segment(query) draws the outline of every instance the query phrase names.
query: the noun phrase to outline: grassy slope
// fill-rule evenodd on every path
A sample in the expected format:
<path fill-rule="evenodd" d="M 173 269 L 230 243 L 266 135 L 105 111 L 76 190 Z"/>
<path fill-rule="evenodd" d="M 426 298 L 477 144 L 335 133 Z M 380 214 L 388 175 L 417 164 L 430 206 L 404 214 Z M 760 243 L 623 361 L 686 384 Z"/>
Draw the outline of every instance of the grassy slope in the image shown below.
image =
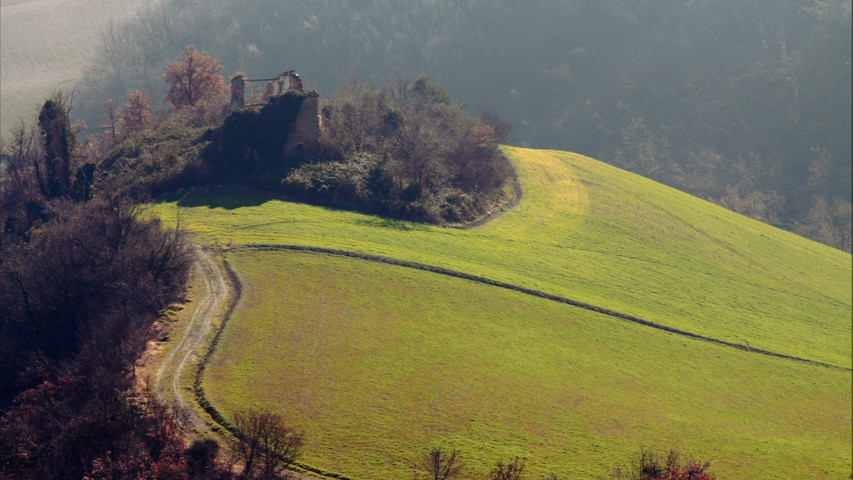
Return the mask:
<path fill-rule="evenodd" d="M 38 107 L 58 88 L 70 89 L 80 80 L 85 69 L 93 59 L 100 44 L 100 31 L 111 21 L 120 21 L 130 18 L 141 6 L 151 3 L 138 0 L 3 0 L 0 4 L 0 104 L 2 108 L 0 115 L 0 131 L 5 139 L 8 131 L 21 119 L 30 120 L 37 114 Z"/>
<path fill-rule="evenodd" d="M 230 253 L 228 257 L 244 284 L 243 298 L 203 379 L 209 399 L 229 417 L 239 406 L 262 405 L 282 410 L 306 429 L 310 440 L 306 463 L 360 479 L 411 478 L 411 466 L 430 445 L 440 442 L 461 450 L 471 471 L 484 473 L 496 459 L 520 455 L 528 460 L 528 478 L 534 479 L 553 471 L 575 478 L 600 478 L 616 463 L 630 458 L 641 445 L 662 449 L 673 447 L 711 462 L 720 478 L 846 478 L 851 466 L 851 380 L 846 372 L 752 354 L 681 337 L 527 295 L 424 272 L 351 259 L 309 253 L 255 252 Z"/>
<path fill-rule="evenodd" d="M 254 197 L 224 197 L 192 195 L 179 202 L 156 203 L 152 211 L 167 220 L 179 216 L 184 227 L 198 234 L 199 241 L 226 243 L 287 243 L 353 250 L 439 266 L 560 295 L 693 332 L 755 347 L 848 367 L 851 363 L 851 256 L 741 216 L 662 185 L 580 155 L 562 152 L 507 148 L 523 182 L 524 199 L 518 207 L 480 229 L 460 231 L 393 221 L 363 215 Z"/>

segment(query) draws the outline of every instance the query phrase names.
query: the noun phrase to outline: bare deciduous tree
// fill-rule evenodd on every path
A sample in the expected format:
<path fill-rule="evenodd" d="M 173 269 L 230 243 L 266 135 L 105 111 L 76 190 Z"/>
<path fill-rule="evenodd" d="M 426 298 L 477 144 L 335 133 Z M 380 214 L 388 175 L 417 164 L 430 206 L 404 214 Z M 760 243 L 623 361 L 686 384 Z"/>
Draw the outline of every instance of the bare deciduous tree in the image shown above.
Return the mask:
<path fill-rule="evenodd" d="M 815 196 L 812 200 L 811 207 L 806 214 L 794 222 L 793 231 L 798 234 L 833 247 L 849 252 L 851 251 L 851 232 L 853 228 L 851 224 L 851 204 L 845 200 L 837 196 L 829 200 L 825 197 Z"/>
<path fill-rule="evenodd" d="M 524 460 L 516 457 L 505 463 L 501 460 L 498 461 L 494 469 L 490 471 L 487 477 L 488 480 L 520 480 L 522 474 L 525 466 Z"/>
<path fill-rule="evenodd" d="M 298 459 L 302 452 L 304 441 L 304 433 L 287 425 L 283 416 L 269 411 L 253 409 L 248 409 L 235 414 L 234 422 L 237 429 L 237 437 L 239 441 L 237 449 L 245 464 L 243 476 L 247 479 L 269 479 L 280 478 L 283 472 Z"/>
<path fill-rule="evenodd" d="M 128 94 L 127 101 L 123 107 L 121 113 L 121 123 L 125 134 L 131 134 L 143 130 L 150 122 L 152 109 L 150 97 L 141 90 L 137 89 Z"/>
<path fill-rule="evenodd" d="M 446 480 L 456 477 L 464 469 L 464 465 L 457 450 L 445 451 L 440 446 L 430 450 L 427 454 L 425 454 L 420 465 L 420 469 L 427 474 L 427 480 Z M 421 478 L 417 473 L 415 477 L 417 479 Z"/>
<path fill-rule="evenodd" d="M 644 448 L 635 458 L 632 464 L 627 467 L 617 467 L 610 477 L 611 480 L 679 480 L 683 479 L 696 480 L 715 480 L 715 476 L 707 472 L 710 463 L 703 463 L 693 460 L 682 462 L 679 454 L 672 450 L 666 455 L 659 454 Z"/>
<path fill-rule="evenodd" d="M 103 130 L 108 142 L 108 147 L 111 148 L 118 144 L 120 140 L 120 134 L 119 130 L 120 120 L 120 100 L 116 99 L 108 99 L 102 102 L 102 105 L 105 123 L 98 127 Z"/>

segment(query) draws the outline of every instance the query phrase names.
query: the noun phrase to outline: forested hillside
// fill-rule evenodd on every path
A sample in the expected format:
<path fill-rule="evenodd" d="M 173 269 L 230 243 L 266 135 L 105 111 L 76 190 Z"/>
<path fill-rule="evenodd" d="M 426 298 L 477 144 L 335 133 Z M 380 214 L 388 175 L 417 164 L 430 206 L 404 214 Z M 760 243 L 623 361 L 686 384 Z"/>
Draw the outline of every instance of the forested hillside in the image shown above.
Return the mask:
<path fill-rule="evenodd" d="M 472 109 L 491 108 L 516 126 L 509 143 L 575 151 L 599 158 L 836 247 L 850 250 L 851 148 L 851 1 L 841 0 L 671 2 L 665 0 L 602 2 L 588 0 L 523 2 L 478 0 L 329 2 L 319 0 L 246 2 L 167 0 L 132 23 L 109 31 L 103 53 L 79 91 L 78 112 L 91 125 L 99 124 L 101 99 L 106 95 L 120 96 L 141 84 L 156 95 L 166 87 L 161 78 L 163 65 L 191 42 L 220 58 L 228 75 L 242 69 L 256 76 L 271 75 L 293 67 L 305 76 L 308 86 L 327 94 L 350 73 L 377 82 L 399 74 L 411 78 L 426 72 Z"/>
<path fill-rule="evenodd" d="M 139 8 L 152 3 L 144 0 L 76 0 L 72 2 L 61 0 L 3 0 L 0 4 L 0 108 L 0 135 L 5 140 L 12 129 L 23 119 L 28 119 L 54 90 L 61 88 L 71 90 L 81 78 L 99 52 L 101 30 L 112 23 L 131 20 Z"/>

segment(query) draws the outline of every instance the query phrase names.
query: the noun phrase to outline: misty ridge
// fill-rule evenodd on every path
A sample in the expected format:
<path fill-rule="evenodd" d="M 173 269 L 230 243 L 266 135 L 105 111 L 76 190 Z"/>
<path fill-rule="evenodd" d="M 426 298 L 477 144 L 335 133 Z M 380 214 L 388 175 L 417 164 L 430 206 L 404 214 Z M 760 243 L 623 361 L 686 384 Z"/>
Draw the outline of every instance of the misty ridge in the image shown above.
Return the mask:
<path fill-rule="evenodd" d="M 398 76 L 413 78 L 426 73 L 471 110 L 491 109 L 515 126 L 507 144 L 574 151 L 606 161 L 747 215 L 847 251 L 851 251 L 851 4 L 849 0 L 779 2 L 770 0 L 660 1 L 414 1 L 379 0 L 351 2 L 257 0 L 252 2 L 166 0 L 141 12 L 134 21 L 105 29 L 103 50 L 77 91 L 75 114 L 92 126 L 101 123 L 103 98 L 118 98 L 139 86 L 159 99 L 167 86 L 162 80 L 163 67 L 190 43 L 212 54 L 224 64 L 226 78 L 241 70 L 271 75 L 291 67 L 301 73 L 308 86 L 329 98 L 341 80 L 353 75 L 378 84 Z"/>

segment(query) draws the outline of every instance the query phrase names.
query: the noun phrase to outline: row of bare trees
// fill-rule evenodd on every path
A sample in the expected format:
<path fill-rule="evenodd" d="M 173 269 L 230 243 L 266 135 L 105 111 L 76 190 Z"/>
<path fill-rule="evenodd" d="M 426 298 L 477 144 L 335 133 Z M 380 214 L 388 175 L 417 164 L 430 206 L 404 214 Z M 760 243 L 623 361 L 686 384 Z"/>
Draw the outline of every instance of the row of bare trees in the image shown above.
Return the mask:
<path fill-rule="evenodd" d="M 701 463 L 691 459 L 683 461 L 678 453 L 672 449 L 666 456 L 647 449 L 642 449 L 628 466 L 617 466 L 609 477 L 612 480 L 714 480 L 715 476 L 707 471 L 711 465 L 707 462 Z M 439 446 L 432 449 L 424 455 L 421 461 L 416 467 L 414 480 L 448 480 L 470 478 L 465 469 L 465 465 L 458 450 L 446 450 Z M 493 468 L 483 477 L 472 477 L 486 480 L 522 480 L 525 468 L 525 461 L 517 456 L 508 460 L 498 460 Z M 551 473 L 540 480 L 566 480 L 568 478 Z"/>

